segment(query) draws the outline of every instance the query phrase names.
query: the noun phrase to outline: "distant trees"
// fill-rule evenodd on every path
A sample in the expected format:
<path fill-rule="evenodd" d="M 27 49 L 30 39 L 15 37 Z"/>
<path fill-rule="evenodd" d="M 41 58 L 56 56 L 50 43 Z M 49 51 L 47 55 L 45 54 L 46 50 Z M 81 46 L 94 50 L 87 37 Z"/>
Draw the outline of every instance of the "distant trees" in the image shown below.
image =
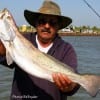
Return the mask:
<path fill-rule="evenodd" d="M 100 33 L 100 28 L 96 27 L 98 26 L 93 26 L 93 27 L 82 25 L 84 26 L 75 26 L 71 25 L 67 27 L 69 28 L 74 32 L 82 33 L 85 32 L 90 33 L 88 32 Z M 34 28 L 35 27 L 23 25 L 18 27 L 19 31 L 24 32 L 33 32 L 37 30 Z"/>
<path fill-rule="evenodd" d="M 95 32 L 100 33 L 100 28 L 99 28 L 95 26 L 92 27 L 83 25 L 84 26 L 78 26 L 80 27 L 75 26 L 75 31 L 78 32 L 82 32 L 91 30 L 91 31 Z"/>
<path fill-rule="evenodd" d="M 20 32 L 31 32 L 35 31 L 35 28 L 31 26 L 23 25 L 18 27 Z"/>

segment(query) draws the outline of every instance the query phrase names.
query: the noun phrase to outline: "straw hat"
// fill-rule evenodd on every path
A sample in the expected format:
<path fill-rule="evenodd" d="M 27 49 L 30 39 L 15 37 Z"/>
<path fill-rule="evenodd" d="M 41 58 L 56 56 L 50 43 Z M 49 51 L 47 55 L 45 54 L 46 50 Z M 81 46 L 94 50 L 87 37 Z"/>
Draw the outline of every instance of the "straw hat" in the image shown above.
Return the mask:
<path fill-rule="evenodd" d="M 55 16 L 61 21 L 57 24 L 60 25 L 59 28 L 60 29 L 67 27 L 72 21 L 72 19 L 68 17 L 62 16 L 61 13 L 60 9 L 58 5 L 52 1 L 48 0 L 49 1 L 45 0 L 43 3 L 42 7 L 37 11 L 39 12 L 35 12 L 27 10 L 24 11 L 24 16 L 29 24 L 35 27 L 36 25 L 35 26 L 38 17 L 41 15 L 47 15 L 51 16 Z"/>

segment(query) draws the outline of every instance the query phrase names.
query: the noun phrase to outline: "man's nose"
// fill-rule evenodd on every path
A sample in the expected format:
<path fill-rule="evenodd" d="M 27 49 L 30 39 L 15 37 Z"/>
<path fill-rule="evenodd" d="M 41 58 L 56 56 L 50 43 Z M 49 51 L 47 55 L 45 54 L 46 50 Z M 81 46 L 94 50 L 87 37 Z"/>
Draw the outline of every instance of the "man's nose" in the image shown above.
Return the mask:
<path fill-rule="evenodd" d="M 48 28 L 50 28 L 50 24 L 47 22 L 46 24 L 45 22 L 45 27 Z"/>

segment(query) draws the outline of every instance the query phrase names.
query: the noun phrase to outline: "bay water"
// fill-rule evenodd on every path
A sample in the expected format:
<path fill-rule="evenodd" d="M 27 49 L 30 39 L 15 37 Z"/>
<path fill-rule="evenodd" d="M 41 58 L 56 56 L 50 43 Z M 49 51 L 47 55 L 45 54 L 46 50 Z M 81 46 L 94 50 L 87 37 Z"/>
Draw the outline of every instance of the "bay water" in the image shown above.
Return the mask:
<path fill-rule="evenodd" d="M 63 36 L 65 37 L 61 37 L 67 42 L 70 42 L 73 46 L 77 54 L 78 62 L 78 69 L 79 73 L 88 73 L 100 75 L 100 37 L 98 36 Z M 11 86 L 13 79 L 13 70 L 10 69 L 4 66 L 0 65 L 0 100 L 9 100 L 9 96 L 11 91 Z M 77 93 L 76 92 L 73 96 L 69 97 L 68 96 L 68 100 L 100 100 L 100 91 L 98 94 L 95 98 L 93 98 L 89 95 L 87 93 L 83 88 L 80 88 Z"/>

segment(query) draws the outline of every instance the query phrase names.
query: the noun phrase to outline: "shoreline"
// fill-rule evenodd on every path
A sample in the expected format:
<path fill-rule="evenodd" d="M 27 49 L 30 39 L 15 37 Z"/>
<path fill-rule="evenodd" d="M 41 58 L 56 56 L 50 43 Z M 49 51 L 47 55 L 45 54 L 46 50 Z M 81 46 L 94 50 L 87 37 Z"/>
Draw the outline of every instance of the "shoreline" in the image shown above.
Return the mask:
<path fill-rule="evenodd" d="M 59 32 L 57 33 L 61 36 L 100 36 L 100 32 L 99 34 L 97 33 L 82 33 L 70 32 Z M 27 34 L 32 32 L 20 32 L 23 34 Z M 34 33 L 34 32 L 33 31 L 33 33 Z"/>
<path fill-rule="evenodd" d="M 70 33 L 64 32 L 66 33 L 59 33 L 60 36 L 100 36 L 100 34 L 94 33 L 76 33 L 74 32 Z"/>

